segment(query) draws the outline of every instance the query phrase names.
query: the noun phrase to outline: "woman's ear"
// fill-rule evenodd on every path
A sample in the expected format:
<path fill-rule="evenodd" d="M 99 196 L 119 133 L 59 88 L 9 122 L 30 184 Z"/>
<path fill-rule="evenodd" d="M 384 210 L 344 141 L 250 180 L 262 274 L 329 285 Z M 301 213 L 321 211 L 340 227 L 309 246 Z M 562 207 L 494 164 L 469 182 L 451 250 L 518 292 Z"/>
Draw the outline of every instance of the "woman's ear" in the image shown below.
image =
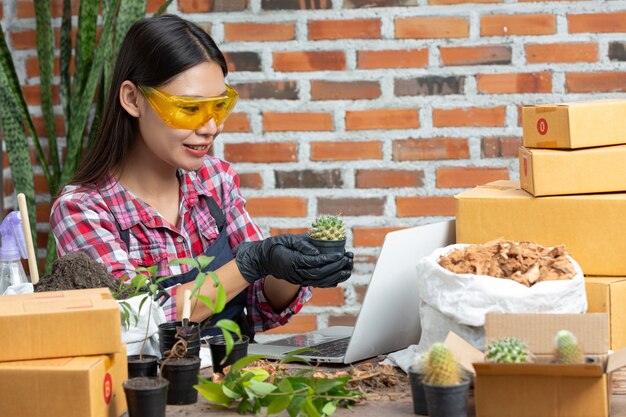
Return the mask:
<path fill-rule="evenodd" d="M 121 106 L 132 116 L 136 118 L 140 116 L 140 105 L 141 95 L 136 85 L 128 80 L 126 80 L 121 84 L 119 93 Z"/>

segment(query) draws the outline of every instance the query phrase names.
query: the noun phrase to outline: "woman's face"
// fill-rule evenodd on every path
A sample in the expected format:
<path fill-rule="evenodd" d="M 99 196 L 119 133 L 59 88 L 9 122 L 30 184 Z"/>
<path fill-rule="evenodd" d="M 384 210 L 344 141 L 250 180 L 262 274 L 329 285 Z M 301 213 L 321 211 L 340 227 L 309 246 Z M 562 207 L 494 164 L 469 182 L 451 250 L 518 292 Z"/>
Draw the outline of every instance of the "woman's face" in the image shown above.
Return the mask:
<path fill-rule="evenodd" d="M 140 110 L 140 115 L 138 119 L 140 136 L 138 146 L 144 147 L 142 154 L 147 153 L 146 158 L 150 155 L 155 158 L 155 162 L 159 161 L 174 168 L 180 168 L 190 171 L 197 170 L 202 166 L 204 158 L 217 136 L 223 130 L 223 124 L 217 127 L 213 119 L 196 130 L 178 129 L 172 127 L 162 120 L 144 97 L 140 96 L 139 104 Z M 163 91 L 174 96 L 203 97 L 219 96 L 224 94 L 226 89 L 224 77 L 220 66 L 212 62 L 204 62 L 188 69 L 168 83 L 157 87 Z"/>

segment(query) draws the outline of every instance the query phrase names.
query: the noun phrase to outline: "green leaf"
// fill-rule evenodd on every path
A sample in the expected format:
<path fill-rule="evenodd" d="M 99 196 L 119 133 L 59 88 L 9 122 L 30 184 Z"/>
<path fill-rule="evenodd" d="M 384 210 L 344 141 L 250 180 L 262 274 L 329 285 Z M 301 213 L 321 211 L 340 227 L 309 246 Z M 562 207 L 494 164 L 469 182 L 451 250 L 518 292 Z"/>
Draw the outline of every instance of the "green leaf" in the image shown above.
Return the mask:
<path fill-rule="evenodd" d="M 222 405 L 228 407 L 232 403 L 233 399 L 225 395 L 222 389 L 222 385 L 215 383 L 211 381 L 206 381 L 205 383 L 198 385 L 193 386 L 204 398 L 213 403 Z"/>
<path fill-rule="evenodd" d="M 213 256 L 200 255 L 197 259 L 198 262 L 200 266 L 200 270 L 204 271 L 207 266 L 213 261 L 215 257 Z"/>
<path fill-rule="evenodd" d="M 157 284 L 151 284 L 149 285 L 149 289 L 151 293 L 151 294 L 155 295 L 159 290 L 159 288 Z"/>
<path fill-rule="evenodd" d="M 199 294 L 195 296 L 197 297 L 196 298 L 202 302 L 207 308 L 213 312 L 215 311 L 214 305 L 212 300 L 209 297 Z"/>
<path fill-rule="evenodd" d="M 226 331 L 231 332 L 237 335 L 240 340 L 242 338 L 240 329 L 238 324 L 235 322 L 231 320 L 227 319 L 220 319 L 215 325 L 215 327 L 222 329 L 222 331 Z"/>
<path fill-rule="evenodd" d="M 74 92 L 82 92 L 94 61 L 94 53 L 96 42 L 96 37 L 97 23 L 100 1 L 98 0 L 81 0 L 79 9 L 78 24 L 78 28 L 76 37 L 75 60 L 75 64 L 76 70 L 74 78 Z M 78 102 L 72 102 L 72 106 L 74 109 Z"/>
<path fill-rule="evenodd" d="M 225 363 L 232 351 L 234 346 L 234 342 L 231 334 L 229 331 L 222 329 L 222 333 L 225 340 L 226 353 L 220 364 L 222 365 L 225 364 Z"/>
<path fill-rule="evenodd" d="M 164 2 L 154 14 L 154 16 L 159 16 L 163 14 L 166 10 L 168 6 L 172 3 L 173 0 L 168 0 Z"/>
<path fill-rule="evenodd" d="M 222 390 L 223 392 L 226 396 L 235 400 L 242 398 L 242 396 L 238 393 L 234 391 L 229 388 L 224 384 L 222 384 Z"/>
<path fill-rule="evenodd" d="M 168 262 L 168 266 L 183 265 L 187 265 L 194 268 L 199 269 L 200 265 L 199 264 L 195 259 L 189 258 L 177 258 L 179 259 L 174 259 Z"/>
<path fill-rule="evenodd" d="M 348 377 L 343 378 L 337 378 L 333 379 L 329 378 L 325 378 L 316 380 L 313 387 L 316 394 L 320 394 L 325 393 L 334 388 L 345 385 L 347 383 Z"/>
<path fill-rule="evenodd" d="M 217 288 L 216 294 L 215 305 L 215 309 L 214 313 L 219 313 L 223 311 L 225 307 L 226 303 L 226 291 L 222 284 L 220 283 Z M 241 337 L 240 333 L 236 332 L 234 333 L 236 333 Z M 239 329 L 239 326 L 237 326 L 237 329 Z"/>
<path fill-rule="evenodd" d="M 71 108 L 70 104 L 71 100 L 70 67 L 72 50 L 71 27 L 71 19 L 72 15 L 71 6 L 71 0 L 63 0 L 63 10 L 60 34 L 60 56 L 59 60 L 60 64 L 60 97 L 67 128 L 67 123 L 71 118 Z"/>
<path fill-rule="evenodd" d="M 247 383 L 249 384 L 247 387 L 259 396 L 264 396 L 276 390 L 277 388 L 276 386 L 270 383 L 265 382 L 261 382 L 254 379 L 252 379 Z"/>
<path fill-rule="evenodd" d="M 140 303 L 138 309 L 137 313 L 140 314 L 143 306 L 146 301 L 149 297 L 148 298 L 147 296 L 143 298 Z"/>
<path fill-rule="evenodd" d="M 277 396 L 273 398 L 267 408 L 267 415 L 273 414 L 277 414 L 285 410 L 289 405 L 292 400 L 293 396 L 291 395 L 286 395 L 282 396 Z"/>
<path fill-rule="evenodd" d="M 298 396 L 294 396 L 292 400 L 287 409 L 291 417 L 296 417 L 300 415 L 303 405 L 306 399 L 306 397 L 299 395 Z"/>
<path fill-rule="evenodd" d="M 114 49 L 113 51 L 116 57 L 122 42 L 127 32 L 132 25 L 134 23 L 145 16 L 146 12 L 146 0 L 122 0 L 120 7 L 116 29 Z"/>
<path fill-rule="evenodd" d="M 263 369 L 259 368 L 252 368 L 254 369 L 250 369 L 246 370 L 246 377 L 248 373 L 249 374 L 252 375 L 250 379 L 262 382 L 268 379 L 270 375 L 269 372 Z"/>
<path fill-rule="evenodd" d="M 290 382 L 289 383 L 289 379 L 285 378 L 280 381 L 278 385 L 280 391 L 284 393 L 289 393 L 293 392 L 293 388 Z"/>
<path fill-rule="evenodd" d="M 302 409 L 305 414 L 309 417 L 321 417 L 320 413 L 314 405 L 311 399 L 307 398 L 304 403 Z"/>
<path fill-rule="evenodd" d="M 198 293 L 204 284 L 206 280 L 206 274 L 200 271 L 194 280 L 194 284 L 192 289 L 191 296 L 193 296 Z"/>
<path fill-rule="evenodd" d="M 326 415 L 326 416 L 330 416 L 335 413 L 336 409 L 336 406 L 333 401 L 329 401 L 324 405 L 322 409 L 322 413 Z"/>
<path fill-rule="evenodd" d="M 242 400 L 239 404 L 237 408 L 237 412 L 240 414 L 246 414 L 250 412 L 254 413 L 255 405 L 254 407 L 255 401 L 246 400 Z"/>
<path fill-rule="evenodd" d="M 303 363 L 308 364 L 310 365 L 310 361 L 307 360 L 303 358 L 296 356 L 305 352 L 309 352 L 314 351 L 314 349 L 305 347 L 306 348 L 300 348 L 290 352 L 281 359 L 279 363 L 282 364 L 286 364 L 295 362 L 299 362 Z"/>
<path fill-rule="evenodd" d="M 240 371 L 244 368 L 248 366 L 250 364 L 256 361 L 264 358 L 264 356 L 262 355 L 249 355 L 236 361 L 231 367 L 229 374 L 234 374 Z"/>

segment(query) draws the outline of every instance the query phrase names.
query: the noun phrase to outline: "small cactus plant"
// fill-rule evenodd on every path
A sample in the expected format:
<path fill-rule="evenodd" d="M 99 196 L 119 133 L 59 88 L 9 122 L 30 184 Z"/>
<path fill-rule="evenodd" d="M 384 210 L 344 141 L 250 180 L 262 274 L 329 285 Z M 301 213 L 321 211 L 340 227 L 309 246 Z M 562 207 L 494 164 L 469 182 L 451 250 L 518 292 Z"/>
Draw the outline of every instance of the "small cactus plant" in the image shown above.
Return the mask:
<path fill-rule="evenodd" d="M 504 337 L 493 342 L 487 347 L 486 360 L 493 363 L 523 363 L 530 362 L 530 355 L 524 342 L 514 337 Z"/>
<path fill-rule="evenodd" d="M 332 241 L 345 240 L 346 238 L 346 231 L 342 220 L 339 216 L 329 215 L 325 215 L 317 218 L 312 224 L 309 230 L 309 236 L 315 239 Z"/>
<path fill-rule="evenodd" d="M 580 364 L 585 363 L 585 359 L 574 334 L 567 330 L 562 330 L 557 333 L 556 342 L 556 362 L 563 364 Z"/>
<path fill-rule="evenodd" d="M 441 343 L 435 343 L 431 348 L 425 359 L 424 366 L 425 373 L 422 381 L 427 384 L 443 386 L 456 385 L 461 382 L 461 370 L 460 366 L 446 346 Z"/>

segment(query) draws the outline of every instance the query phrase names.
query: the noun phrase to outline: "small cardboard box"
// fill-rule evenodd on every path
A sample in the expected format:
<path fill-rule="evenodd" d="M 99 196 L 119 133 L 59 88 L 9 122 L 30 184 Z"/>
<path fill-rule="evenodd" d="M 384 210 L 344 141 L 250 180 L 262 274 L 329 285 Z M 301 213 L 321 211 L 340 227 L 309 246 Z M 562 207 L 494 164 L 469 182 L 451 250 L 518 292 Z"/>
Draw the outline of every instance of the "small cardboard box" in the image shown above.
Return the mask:
<path fill-rule="evenodd" d="M 24 360 L 96 355 L 113 353 L 121 351 L 120 310 L 109 290 L 101 288 L 81 290 L 37 293 L 21 295 L 1 296 L 0 301 L 0 334 L 4 336 L 0 346 L 0 362 Z"/>
<path fill-rule="evenodd" d="M 461 193 L 456 196 L 456 231 L 457 243 L 483 243 L 493 239 L 502 238 L 518 241 L 532 241 L 547 246 L 565 244 L 568 251 L 579 264 L 586 275 L 615 276 L 626 276 L 626 201 L 626 193 L 539 197 L 534 197 L 520 188 L 518 181 L 496 181 Z"/>
<path fill-rule="evenodd" d="M 475 404 L 477 417 L 605 417 L 609 415 L 610 405 L 610 373 L 626 364 L 626 350 L 608 354 L 608 316 L 603 314 L 488 314 L 486 318 L 486 339 L 488 344 L 502 337 L 512 336 L 521 339 L 535 355 L 535 363 L 521 364 L 495 364 L 482 361 L 474 362 L 475 378 Z M 557 332 L 564 329 L 570 330 L 576 335 L 585 354 L 599 359 L 596 364 L 560 365 L 549 363 L 554 353 L 554 342 Z M 457 337 L 451 348 L 457 357 L 469 356 L 475 360 L 482 353 Z"/>
<path fill-rule="evenodd" d="M 520 147 L 519 154 L 520 180 L 521 188 L 536 196 L 542 196 L 576 194 L 583 194 L 626 191 L 626 145 L 604 147 L 576 150 L 533 149 Z"/>
<path fill-rule="evenodd" d="M 612 100 L 583 101 L 568 103 L 524 106 L 522 110 L 523 130 L 523 146 L 531 148 L 573 149 L 621 144 L 626 144 L 626 100 Z"/>
<path fill-rule="evenodd" d="M 616 351 L 626 347 L 626 277 L 585 277 L 585 284 L 588 303 L 588 313 L 608 313 L 609 319 L 609 331 L 610 349 Z"/>
<path fill-rule="evenodd" d="M 128 378 L 126 352 L 123 346 L 122 351 L 114 354 L 107 355 L 10 362 L 0 363 L 0 416 L 15 417 L 118 417 L 124 414 L 127 408 L 122 383 Z"/>

